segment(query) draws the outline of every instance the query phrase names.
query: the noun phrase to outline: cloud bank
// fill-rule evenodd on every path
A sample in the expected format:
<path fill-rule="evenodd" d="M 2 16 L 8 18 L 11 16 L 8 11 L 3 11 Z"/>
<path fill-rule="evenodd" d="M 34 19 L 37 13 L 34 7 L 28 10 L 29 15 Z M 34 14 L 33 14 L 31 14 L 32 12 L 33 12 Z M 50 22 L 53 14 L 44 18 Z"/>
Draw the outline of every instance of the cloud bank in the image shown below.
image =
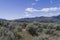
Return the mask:
<path fill-rule="evenodd" d="M 51 7 L 49 8 L 43 8 L 39 10 L 34 8 L 26 8 L 25 11 L 28 12 L 45 12 L 56 11 L 60 10 L 60 7 Z"/>

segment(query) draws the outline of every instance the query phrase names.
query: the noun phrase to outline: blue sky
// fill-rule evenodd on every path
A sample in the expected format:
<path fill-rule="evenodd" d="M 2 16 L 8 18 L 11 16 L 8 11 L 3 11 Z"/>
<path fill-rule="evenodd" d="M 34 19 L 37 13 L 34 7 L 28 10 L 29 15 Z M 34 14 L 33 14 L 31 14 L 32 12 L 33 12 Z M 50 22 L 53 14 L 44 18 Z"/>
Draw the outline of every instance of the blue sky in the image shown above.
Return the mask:
<path fill-rule="evenodd" d="M 23 18 L 30 17 L 43 16 L 50 16 L 59 15 L 60 13 L 60 0 L 0 0 L 0 18 L 7 19 L 12 20 L 10 19 L 14 19 Z"/>

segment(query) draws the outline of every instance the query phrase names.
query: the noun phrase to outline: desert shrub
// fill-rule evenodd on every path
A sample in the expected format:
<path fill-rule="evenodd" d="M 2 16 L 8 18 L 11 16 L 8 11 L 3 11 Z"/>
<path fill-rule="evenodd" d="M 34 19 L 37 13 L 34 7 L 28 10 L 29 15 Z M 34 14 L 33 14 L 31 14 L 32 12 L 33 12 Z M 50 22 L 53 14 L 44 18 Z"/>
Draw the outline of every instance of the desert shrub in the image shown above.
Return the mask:
<path fill-rule="evenodd" d="M 53 35 L 59 37 L 60 37 L 60 31 L 55 31 Z"/>
<path fill-rule="evenodd" d="M 14 33 L 15 37 L 16 40 L 22 40 L 23 37 L 20 35 L 16 33 Z"/>
<path fill-rule="evenodd" d="M 60 30 L 60 25 L 57 25 L 56 28 L 56 30 Z"/>
<path fill-rule="evenodd" d="M 0 40 L 19 40 L 23 37 L 19 36 L 15 36 L 18 34 L 15 35 L 15 32 L 12 31 L 5 27 L 1 27 L 0 30 Z M 18 39 L 18 37 L 19 37 L 19 38 Z"/>
<path fill-rule="evenodd" d="M 57 29 L 56 28 L 58 24 L 53 24 L 53 29 Z"/>
<path fill-rule="evenodd" d="M 4 22 L 2 21 L 0 21 L 0 26 L 3 26 L 4 24 Z"/>
<path fill-rule="evenodd" d="M 16 27 L 12 26 L 7 27 L 10 29 L 8 30 L 12 30 L 11 31 L 15 29 L 15 28 Z"/>
<path fill-rule="evenodd" d="M 21 32 L 22 31 L 22 27 L 20 26 L 16 26 L 14 30 L 12 31 L 17 32 Z"/>
<path fill-rule="evenodd" d="M 9 37 L 7 38 L 11 38 L 9 40 L 16 39 L 13 37 L 15 37 L 13 33 L 6 28 L 5 27 L 1 27 L 0 30 L 0 38 L 1 40 L 5 40 L 5 39 L 8 40 L 8 39 L 5 38 Z M 1 37 L 2 37 L 2 38 L 1 39 Z M 3 39 L 3 38 L 4 38 L 4 39 Z"/>
<path fill-rule="evenodd" d="M 38 28 L 37 32 L 38 31 L 39 32 L 43 32 L 43 28 Z"/>
<path fill-rule="evenodd" d="M 57 30 L 53 29 L 46 29 L 45 34 L 53 35 L 52 34 Z"/>
<path fill-rule="evenodd" d="M 49 36 L 44 34 L 37 37 L 34 37 L 33 40 L 50 40 L 48 39 L 49 37 Z"/>
<path fill-rule="evenodd" d="M 37 26 L 33 24 L 28 24 L 26 28 L 27 31 L 33 36 L 37 36 L 39 34 L 37 32 L 38 26 Z"/>
<path fill-rule="evenodd" d="M 22 27 L 17 25 L 18 26 L 11 26 L 8 28 L 10 31 L 17 32 L 21 32 L 22 31 Z"/>
<path fill-rule="evenodd" d="M 35 21 L 33 23 L 34 25 L 39 26 L 40 25 L 39 22 Z"/>
<path fill-rule="evenodd" d="M 48 24 L 47 26 L 47 24 L 42 24 L 42 27 L 45 29 L 47 29 Z"/>
<path fill-rule="evenodd" d="M 7 28 L 3 27 L 1 27 L 0 30 L 0 38 L 2 35 L 5 36 L 8 30 Z"/>
<path fill-rule="evenodd" d="M 10 22 L 7 28 L 11 31 L 16 32 L 18 32 L 22 31 L 22 25 L 21 27 L 18 23 L 14 22 L 16 23 Z"/>
<path fill-rule="evenodd" d="M 48 24 L 47 30 L 48 29 L 53 29 L 53 24 Z"/>
<path fill-rule="evenodd" d="M 43 28 L 42 25 L 43 24 L 39 24 L 38 26 L 37 24 L 38 28 Z"/>
<path fill-rule="evenodd" d="M 27 23 L 23 23 L 22 26 L 23 29 L 25 29 L 27 25 Z"/>

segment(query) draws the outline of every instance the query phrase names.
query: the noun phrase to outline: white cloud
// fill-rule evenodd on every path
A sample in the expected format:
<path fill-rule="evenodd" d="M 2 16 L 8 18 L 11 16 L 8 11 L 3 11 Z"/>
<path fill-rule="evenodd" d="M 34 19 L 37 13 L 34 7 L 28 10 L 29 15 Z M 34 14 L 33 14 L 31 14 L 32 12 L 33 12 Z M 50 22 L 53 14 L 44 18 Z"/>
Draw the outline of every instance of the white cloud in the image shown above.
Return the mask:
<path fill-rule="evenodd" d="M 26 8 L 25 11 L 28 12 L 36 12 L 41 11 L 33 8 Z"/>
<path fill-rule="evenodd" d="M 60 10 L 60 7 L 52 7 L 50 8 L 43 8 L 39 10 L 32 8 L 26 8 L 25 11 L 28 12 L 45 12 L 56 11 Z"/>
<path fill-rule="evenodd" d="M 45 12 L 54 11 L 60 10 L 60 7 L 55 7 L 51 8 L 44 8 L 39 11 L 41 11 Z"/>
<path fill-rule="evenodd" d="M 30 17 L 28 16 L 32 15 L 27 12 L 25 12 L 25 17 Z"/>

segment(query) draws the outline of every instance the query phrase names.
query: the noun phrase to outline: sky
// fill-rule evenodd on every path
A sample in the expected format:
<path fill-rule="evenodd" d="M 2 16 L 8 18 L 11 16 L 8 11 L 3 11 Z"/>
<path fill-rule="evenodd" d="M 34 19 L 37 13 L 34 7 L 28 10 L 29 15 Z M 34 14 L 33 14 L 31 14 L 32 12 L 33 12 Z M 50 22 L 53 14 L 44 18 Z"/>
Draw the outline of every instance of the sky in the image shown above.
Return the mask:
<path fill-rule="evenodd" d="M 60 15 L 60 0 L 0 0 L 0 18 L 11 20 L 12 19 L 17 19 L 22 18 L 33 17 L 46 16 L 50 17 L 51 16 Z"/>

